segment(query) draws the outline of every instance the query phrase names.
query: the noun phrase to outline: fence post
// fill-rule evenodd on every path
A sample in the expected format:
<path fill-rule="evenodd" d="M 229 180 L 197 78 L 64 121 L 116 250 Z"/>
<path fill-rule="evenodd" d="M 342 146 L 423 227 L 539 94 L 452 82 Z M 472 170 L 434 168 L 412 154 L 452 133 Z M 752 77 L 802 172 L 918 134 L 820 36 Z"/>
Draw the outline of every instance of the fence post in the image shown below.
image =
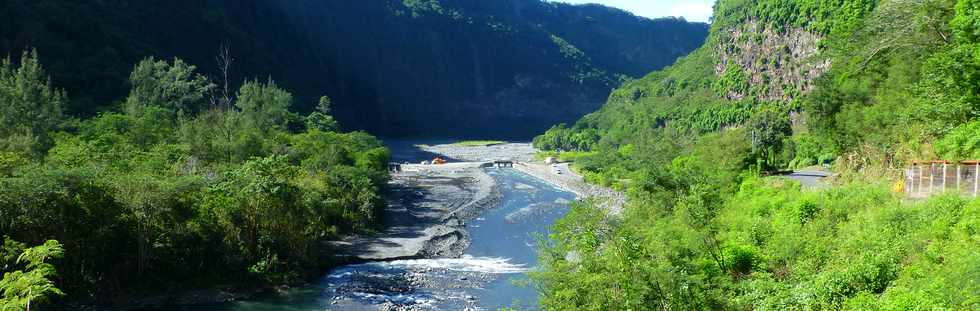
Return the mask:
<path fill-rule="evenodd" d="M 978 181 L 980 181 L 980 161 L 979 161 L 975 164 L 974 175 L 974 197 L 978 196 L 977 195 L 978 187 Z"/>
<path fill-rule="evenodd" d="M 913 166 L 909 168 L 906 172 L 906 176 L 908 183 L 908 185 L 906 191 L 905 191 L 907 195 L 911 197 L 914 192 L 915 181 L 914 180 L 914 164 Z"/>
<path fill-rule="evenodd" d="M 939 192 L 946 192 L 946 173 L 947 169 L 946 162 L 943 162 L 943 190 Z"/>
<path fill-rule="evenodd" d="M 923 195 L 923 188 L 924 178 L 924 174 L 922 166 L 919 166 L 919 170 L 918 168 L 919 174 L 919 184 L 918 193 L 920 196 Z"/>

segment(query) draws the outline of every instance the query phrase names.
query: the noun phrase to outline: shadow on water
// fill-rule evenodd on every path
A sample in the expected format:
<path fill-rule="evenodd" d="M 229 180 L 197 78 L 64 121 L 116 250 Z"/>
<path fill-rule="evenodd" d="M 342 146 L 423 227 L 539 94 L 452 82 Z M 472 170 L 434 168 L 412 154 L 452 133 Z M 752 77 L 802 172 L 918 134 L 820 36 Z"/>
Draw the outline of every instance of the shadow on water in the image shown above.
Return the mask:
<path fill-rule="evenodd" d="M 450 144 L 457 141 L 451 140 L 409 140 L 405 140 L 390 139 L 384 141 L 385 146 L 391 150 L 392 156 L 391 162 L 402 163 L 418 163 L 422 161 L 430 161 L 436 157 L 441 156 L 445 159 L 451 162 L 459 162 L 459 160 L 451 158 L 434 153 L 426 151 L 417 146 L 422 145 L 429 145 Z"/>

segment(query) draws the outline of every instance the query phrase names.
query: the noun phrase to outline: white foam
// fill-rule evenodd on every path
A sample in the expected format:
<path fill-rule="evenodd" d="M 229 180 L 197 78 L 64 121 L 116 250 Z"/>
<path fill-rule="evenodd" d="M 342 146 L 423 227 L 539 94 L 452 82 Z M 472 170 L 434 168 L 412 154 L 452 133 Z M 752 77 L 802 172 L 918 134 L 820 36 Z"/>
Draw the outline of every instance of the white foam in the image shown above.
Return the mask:
<path fill-rule="evenodd" d="M 476 257 L 465 255 L 459 258 L 422 259 L 414 260 L 402 260 L 387 262 L 370 263 L 366 265 L 373 265 L 385 268 L 422 269 L 436 269 L 460 272 L 468 272 L 494 274 L 504 274 L 523 273 L 529 271 L 524 264 L 511 263 L 509 258 L 493 257 Z"/>
<path fill-rule="evenodd" d="M 392 302 L 397 304 L 406 305 L 434 306 L 438 299 L 435 298 L 429 295 L 416 295 L 394 294 L 382 294 L 358 292 L 351 292 L 350 295 L 355 298 L 368 301 L 375 303 Z"/>

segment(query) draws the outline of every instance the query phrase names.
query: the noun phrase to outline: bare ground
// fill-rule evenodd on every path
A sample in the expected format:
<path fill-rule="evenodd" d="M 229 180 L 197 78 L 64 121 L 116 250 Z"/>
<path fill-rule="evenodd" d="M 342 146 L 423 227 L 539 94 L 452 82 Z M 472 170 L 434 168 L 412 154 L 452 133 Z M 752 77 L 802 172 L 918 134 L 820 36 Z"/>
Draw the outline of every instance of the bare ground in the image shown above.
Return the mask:
<path fill-rule="evenodd" d="M 457 164 L 405 167 L 405 172 L 393 174 L 388 197 L 388 207 L 385 220 L 386 230 L 375 236 L 354 236 L 331 244 L 335 255 L 348 262 L 379 261 L 436 257 L 459 257 L 470 243 L 464 222 L 481 213 L 485 208 L 492 207 L 499 198 L 492 178 L 482 171 L 477 163 Z"/>

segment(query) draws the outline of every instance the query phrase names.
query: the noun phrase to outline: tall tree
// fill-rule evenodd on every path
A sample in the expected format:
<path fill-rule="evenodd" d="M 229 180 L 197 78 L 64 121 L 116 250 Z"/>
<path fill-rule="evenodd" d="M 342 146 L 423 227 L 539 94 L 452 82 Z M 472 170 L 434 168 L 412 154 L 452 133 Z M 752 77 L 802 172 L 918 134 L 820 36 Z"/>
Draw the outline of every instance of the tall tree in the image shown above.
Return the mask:
<path fill-rule="evenodd" d="M 165 213 L 168 206 L 168 200 L 174 196 L 167 183 L 167 179 L 144 172 L 136 172 L 129 174 L 124 174 L 116 178 L 115 183 L 117 200 L 129 209 L 128 217 L 131 218 L 137 238 L 137 273 L 142 274 L 147 268 L 147 263 L 151 255 L 151 245 L 159 224 L 161 215 Z"/>
<path fill-rule="evenodd" d="M 215 86 L 204 76 L 195 72 L 197 68 L 176 58 L 170 63 L 150 57 L 137 64 L 130 76 L 130 81 L 132 88 L 126 102 L 126 112 L 135 115 L 141 115 L 148 106 L 162 107 L 170 111 L 175 119 L 180 112 L 189 113 L 197 111 L 201 108 L 202 101 L 205 97 Z"/>
<path fill-rule="evenodd" d="M 294 114 L 288 111 L 293 99 L 290 93 L 278 87 L 275 82 L 270 79 L 265 83 L 260 83 L 257 81 L 250 81 L 245 83 L 240 89 L 237 97 L 236 106 L 240 109 L 244 116 L 247 126 L 266 132 L 274 130 L 282 130 L 286 129 L 288 122 L 294 118 Z"/>
<path fill-rule="evenodd" d="M 0 62 L 0 150 L 10 151 L 39 156 L 50 147 L 51 143 L 48 132 L 56 127 L 62 120 L 62 109 L 67 99 L 64 91 L 54 88 L 39 62 L 36 50 L 22 52 L 19 65 L 15 66 L 9 57 Z"/>
<path fill-rule="evenodd" d="M 783 140 L 792 135 L 792 130 L 790 121 L 785 112 L 773 108 L 765 107 L 748 120 L 747 128 L 749 129 L 750 140 L 752 149 L 763 169 L 770 170 L 777 169 L 778 165 L 776 155 L 783 151 Z"/>
<path fill-rule="evenodd" d="M 314 112 L 307 116 L 306 121 L 308 129 L 317 129 L 321 131 L 333 131 L 337 130 L 339 126 L 338 123 L 331 114 L 331 99 L 326 96 L 322 96 L 319 101 Z"/>

